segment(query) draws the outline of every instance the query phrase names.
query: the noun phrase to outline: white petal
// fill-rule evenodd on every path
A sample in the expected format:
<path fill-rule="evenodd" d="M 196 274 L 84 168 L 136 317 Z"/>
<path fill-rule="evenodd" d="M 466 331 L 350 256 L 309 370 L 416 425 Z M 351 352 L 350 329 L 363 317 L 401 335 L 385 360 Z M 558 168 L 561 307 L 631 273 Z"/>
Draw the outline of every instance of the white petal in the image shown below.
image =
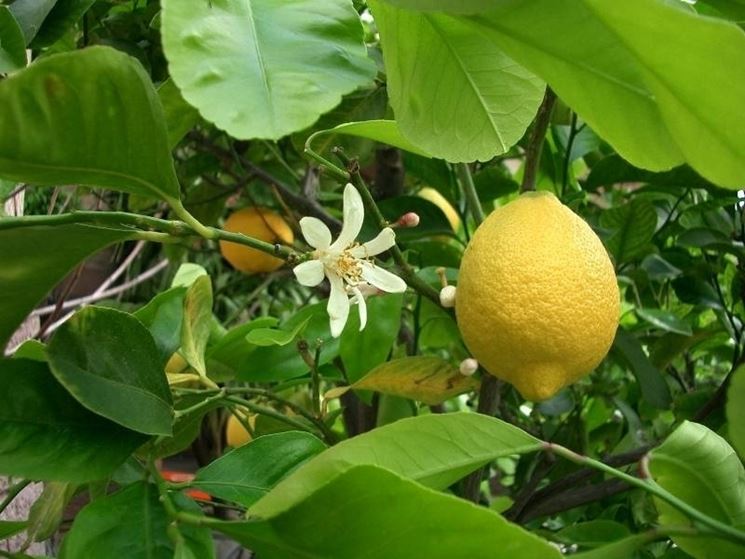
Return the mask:
<path fill-rule="evenodd" d="M 361 331 L 365 328 L 367 320 L 367 313 L 366 302 L 364 297 L 361 291 L 358 287 L 353 287 L 352 291 L 354 294 L 354 300 L 357 302 L 359 309 L 360 324 L 359 331 Z"/>
<path fill-rule="evenodd" d="M 327 306 L 327 311 L 329 315 L 331 335 L 335 338 L 340 336 L 348 319 L 349 311 L 349 299 L 345 289 L 343 280 L 336 274 L 332 273 L 328 275 L 331 286 L 330 296 Z"/>
<path fill-rule="evenodd" d="M 304 286 L 313 287 L 321 283 L 324 278 L 324 265 L 318 260 L 309 260 L 298 265 L 293 268 L 293 271 L 299 283 Z"/>
<path fill-rule="evenodd" d="M 395 232 L 390 228 L 385 228 L 373 239 L 358 247 L 352 249 L 351 254 L 358 258 L 365 258 L 377 255 L 389 249 L 395 245 Z"/>
<path fill-rule="evenodd" d="M 343 201 L 343 223 L 341 232 L 339 236 L 330 248 L 333 251 L 339 251 L 343 250 L 353 243 L 358 235 L 361 229 L 364 217 L 364 208 L 361 196 L 354 186 L 349 183 L 345 186 Z"/>
<path fill-rule="evenodd" d="M 394 274 L 369 262 L 361 262 L 362 272 L 363 279 L 379 289 L 389 293 L 400 293 L 405 291 L 407 287 L 406 282 Z"/>
<path fill-rule="evenodd" d="M 303 217 L 299 222 L 303 236 L 308 244 L 315 249 L 327 250 L 331 243 L 331 233 L 329 229 L 320 219 L 313 217 Z"/>

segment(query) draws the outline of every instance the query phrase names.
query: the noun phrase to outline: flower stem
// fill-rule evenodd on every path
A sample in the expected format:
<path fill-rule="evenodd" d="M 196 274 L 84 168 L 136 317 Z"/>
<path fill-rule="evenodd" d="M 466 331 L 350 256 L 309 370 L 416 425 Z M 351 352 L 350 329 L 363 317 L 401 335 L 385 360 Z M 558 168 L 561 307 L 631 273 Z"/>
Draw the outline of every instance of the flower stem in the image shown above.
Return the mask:
<path fill-rule="evenodd" d="M 478 197 L 469 166 L 467 163 L 461 163 L 457 165 L 457 170 L 462 187 L 468 204 L 469 210 L 477 226 L 483 222 L 485 217 L 481 204 Z"/>
<path fill-rule="evenodd" d="M 306 141 L 304 148 L 304 153 L 317 162 L 329 171 L 338 179 L 343 182 L 348 182 L 351 178 L 349 173 L 338 167 L 311 149 L 311 143 L 318 136 L 328 132 L 329 131 L 322 130 L 310 135 Z"/>
<path fill-rule="evenodd" d="M 526 152 L 522 183 L 520 189 L 520 193 L 535 190 L 537 175 L 537 171 L 540 160 L 545 137 L 550 121 L 551 114 L 556 100 L 556 96 L 552 89 L 547 86 L 544 98 L 536 116 L 535 121 Z"/>

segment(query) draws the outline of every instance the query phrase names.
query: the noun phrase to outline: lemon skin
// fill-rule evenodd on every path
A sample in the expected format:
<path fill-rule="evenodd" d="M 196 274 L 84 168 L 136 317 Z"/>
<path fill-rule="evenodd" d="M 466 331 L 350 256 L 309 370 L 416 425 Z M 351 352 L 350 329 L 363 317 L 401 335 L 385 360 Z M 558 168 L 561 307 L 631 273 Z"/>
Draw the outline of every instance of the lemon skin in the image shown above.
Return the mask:
<path fill-rule="evenodd" d="M 493 211 L 474 233 L 462 259 L 456 297 L 456 313 L 458 325 L 469 351 L 489 373 L 514 385 L 524 398 L 534 401 L 544 401 L 593 370 L 607 354 L 616 332 L 620 307 L 619 294 L 614 268 L 602 243 L 586 222 L 548 193 L 526 193 L 514 201 Z"/>
<path fill-rule="evenodd" d="M 249 207 L 232 213 L 226 221 L 223 228 L 230 232 L 243 234 L 272 244 L 276 243 L 290 245 L 294 239 L 293 231 L 282 217 L 276 213 L 263 208 Z M 239 244 L 220 240 L 220 252 L 233 268 L 247 274 L 267 273 L 276 270 L 283 264 L 283 260 L 261 251 Z"/>

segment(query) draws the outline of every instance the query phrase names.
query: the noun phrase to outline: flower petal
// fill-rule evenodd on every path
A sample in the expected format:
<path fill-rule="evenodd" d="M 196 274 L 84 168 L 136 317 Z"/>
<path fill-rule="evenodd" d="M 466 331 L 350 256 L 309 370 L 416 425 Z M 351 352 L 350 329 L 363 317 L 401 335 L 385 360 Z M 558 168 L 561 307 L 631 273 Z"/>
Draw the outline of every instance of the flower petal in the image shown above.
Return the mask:
<path fill-rule="evenodd" d="M 358 287 L 353 287 L 352 290 L 355 296 L 355 300 L 358 305 L 360 324 L 359 331 L 361 331 L 365 328 L 367 320 L 367 310 L 365 298 Z"/>
<path fill-rule="evenodd" d="M 361 229 L 364 217 L 364 208 L 361 196 L 355 187 L 350 182 L 345 186 L 343 198 L 343 223 L 340 235 L 330 247 L 331 251 L 339 251 L 343 250 L 353 243 L 358 235 Z"/>
<path fill-rule="evenodd" d="M 345 289 L 344 283 L 341 277 L 334 273 L 329 273 L 328 278 L 330 282 L 331 288 L 329 300 L 327 306 L 327 311 L 329 315 L 331 335 L 335 338 L 340 336 L 348 319 L 349 311 L 349 299 Z"/>
<path fill-rule="evenodd" d="M 309 260 L 298 265 L 293 268 L 293 271 L 297 279 L 300 284 L 309 287 L 313 287 L 321 283 L 324 278 L 324 265 L 318 260 Z"/>
<path fill-rule="evenodd" d="M 329 229 L 320 219 L 313 217 L 303 217 L 299 222 L 303 236 L 308 244 L 315 249 L 323 250 L 327 250 L 331 243 L 331 233 Z"/>
<path fill-rule="evenodd" d="M 350 251 L 352 255 L 358 258 L 365 258 L 377 255 L 389 249 L 395 245 L 395 232 L 389 227 L 383 229 L 376 237 L 360 246 L 356 247 Z"/>
<path fill-rule="evenodd" d="M 369 262 L 361 262 L 362 272 L 362 278 L 366 281 L 379 289 L 389 293 L 398 293 L 406 291 L 407 286 L 403 279 L 388 271 Z"/>

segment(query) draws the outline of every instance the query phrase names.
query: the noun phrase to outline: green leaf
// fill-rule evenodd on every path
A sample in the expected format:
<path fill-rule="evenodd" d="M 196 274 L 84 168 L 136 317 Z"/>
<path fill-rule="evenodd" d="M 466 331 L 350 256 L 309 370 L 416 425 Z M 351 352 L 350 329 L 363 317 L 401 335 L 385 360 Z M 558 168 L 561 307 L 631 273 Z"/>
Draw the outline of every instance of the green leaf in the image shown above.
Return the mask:
<path fill-rule="evenodd" d="M 619 326 L 612 347 L 612 352 L 624 362 L 631 370 L 638 382 L 643 398 L 651 405 L 659 409 L 667 409 L 671 401 L 669 388 L 661 373 L 650 361 L 637 338 Z"/>
<path fill-rule="evenodd" d="M 145 436 L 125 429 L 83 408 L 57 381 L 44 363 L 21 359 L 0 361 L 0 385 L 8 388 L 5 400 L 0 408 L 0 473 L 37 479 L 82 482 L 100 479 L 110 474 L 138 447 L 146 440 Z"/>
<path fill-rule="evenodd" d="M 89 255 L 111 244 L 131 239 L 132 235 L 129 231 L 100 228 L 82 225 L 40 226 L 29 226 L 7 229 L 3 227 L 22 220 L 0 219 L 0 252 L 2 259 L 0 270 L 0 310 L 0 348 L 4 347 L 17 327 L 34 307 L 77 264 Z"/>
<path fill-rule="evenodd" d="M 163 42 L 172 77 L 187 101 L 198 109 L 203 117 L 240 139 L 264 138 L 277 139 L 310 126 L 320 115 L 338 105 L 343 95 L 372 81 L 375 75 L 375 65 L 367 56 L 359 17 L 350 2 L 343 0 L 327 0 L 322 3 L 311 0 L 295 0 L 279 3 L 272 0 L 217 0 L 210 2 L 199 0 L 165 0 L 163 4 Z"/>
<path fill-rule="evenodd" d="M 383 469 L 371 466 L 358 466 L 345 471 L 292 507 L 262 521 L 226 522 L 210 521 L 209 525 L 235 539 L 261 556 L 276 559 L 316 558 L 343 559 L 360 556 L 360 550 L 365 550 L 368 555 L 388 559 L 409 559 L 417 557 L 432 559 L 449 559 L 455 557 L 467 557 L 471 559 L 492 559 L 524 557 L 561 558 L 559 550 L 519 526 L 511 524 L 498 514 L 458 498 L 428 489 Z"/>
<path fill-rule="evenodd" d="M 613 154 L 604 158 L 594 165 L 585 183 L 585 187 L 589 189 L 596 189 L 602 186 L 611 186 L 615 184 L 636 182 L 661 186 L 700 188 L 711 188 L 715 186 L 700 176 L 688 166 L 681 166 L 665 172 L 652 172 L 635 167 L 618 155 Z"/>
<path fill-rule="evenodd" d="M 32 48 L 41 48 L 50 46 L 62 38 L 69 29 L 77 22 L 81 19 L 88 10 L 95 2 L 95 0 L 56 0 L 53 7 L 44 21 L 34 39 Z"/>
<path fill-rule="evenodd" d="M 184 286 L 172 288 L 157 294 L 151 301 L 132 314 L 147 327 L 153 337 L 159 352 L 161 364 L 165 365 L 174 352 L 181 346 L 181 331 L 184 313 L 184 299 L 187 290 Z"/>
<path fill-rule="evenodd" d="M 185 101 L 180 91 L 171 78 L 169 78 L 158 87 L 158 96 L 163 107 L 165 120 L 167 126 L 169 146 L 173 149 L 181 140 L 199 121 L 199 112 Z"/>
<path fill-rule="evenodd" d="M 600 222 L 601 226 L 610 230 L 612 234 L 606 243 L 615 258 L 617 265 L 634 259 L 645 253 L 656 229 L 657 223 L 657 214 L 651 202 L 643 198 L 635 198 L 630 202 L 603 212 Z"/>
<path fill-rule="evenodd" d="M 29 525 L 28 530 L 29 537 L 34 541 L 43 541 L 53 536 L 62 523 L 64 511 L 78 488 L 78 484 L 66 482 L 46 482 L 44 486 L 42 493 L 31 507 L 28 518 Z"/>
<path fill-rule="evenodd" d="M 745 126 L 745 113 L 739 109 L 745 94 L 745 67 L 741 63 L 745 50 L 745 34 L 731 22 L 698 16 L 669 2 L 640 0 L 617 3 L 600 0 L 582 0 L 558 3 L 553 0 L 503 0 L 486 15 L 468 17 L 480 31 L 493 38 L 511 56 L 547 81 L 562 100 L 566 102 L 623 157 L 636 166 L 663 171 L 686 161 L 703 176 L 721 186 L 740 188 L 745 177 L 745 136 L 737 132 Z"/>
<path fill-rule="evenodd" d="M 275 346 L 285 346 L 293 341 L 303 332 L 311 317 L 309 316 L 297 324 L 290 330 L 282 330 L 271 328 L 255 328 L 250 330 L 245 337 L 246 342 L 260 347 Z"/>
<path fill-rule="evenodd" d="M 26 59 L 25 42 L 23 33 L 11 11 L 7 6 L 0 6 L 0 74 L 5 73 L 9 73 L 22 68 L 26 65 Z"/>
<path fill-rule="evenodd" d="M 153 446 L 152 450 L 154 458 L 161 458 L 174 455 L 188 448 L 199 435 L 205 415 L 214 410 L 222 407 L 223 403 L 217 400 L 201 406 L 187 414 L 177 416 L 173 424 L 173 435 L 166 437 L 158 437 Z M 176 412 L 182 411 L 201 403 L 204 401 L 204 394 L 188 394 L 177 399 L 173 407 Z"/>
<path fill-rule="evenodd" d="M 211 378 L 216 381 L 234 378 L 236 371 L 240 369 L 242 364 L 246 362 L 257 348 L 246 340 L 247 334 L 252 330 L 259 328 L 269 328 L 277 325 L 278 319 L 271 317 L 261 317 L 247 323 L 232 328 L 216 343 L 208 347 L 206 357 Z"/>
<path fill-rule="evenodd" d="M 647 534 L 636 534 L 589 551 L 573 554 L 572 557 L 576 559 L 628 559 L 631 557 L 636 557 L 635 552 L 654 539 Z"/>
<path fill-rule="evenodd" d="M 171 434 L 173 417 L 171 395 L 155 343 L 149 332 L 137 319 L 123 312 L 107 308 L 91 306 L 79 311 L 56 331 L 48 346 L 49 364 L 55 376 L 81 404 L 92 411 L 133 430 L 148 434 Z"/>
<path fill-rule="evenodd" d="M 29 44 L 34 38 L 41 27 L 45 19 L 53 8 L 57 0 L 16 0 L 10 5 L 10 9 L 21 28 L 25 39 L 25 44 Z"/>
<path fill-rule="evenodd" d="M 505 422 L 479 414 L 467 413 L 453 413 L 422 416 L 404 419 L 344 441 L 330 448 L 305 464 L 278 485 L 251 509 L 252 514 L 268 517 L 288 508 L 307 496 L 334 476 L 356 465 L 368 464 L 382 467 L 436 489 L 443 489 L 485 464 L 499 457 L 531 452 L 541 448 L 541 441 Z"/>
<path fill-rule="evenodd" d="M 282 479 L 298 466 L 325 449 L 325 445 L 317 438 L 305 432 L 289 431 L 282 433 L 262 436 L 230 452 L 198 471 L 192 485 L 209 493 L 214 496 L 249 507 L 266 494 Z"/>
<path fill-rule="evenodd" d="M 650 453 L 649 467 L 654 478 L 660 486 L 706 515 L 731 526 L 745 529 L 745 470 L 736 453 L 723 438 L 702 425 L 685 421 L 657 448 Z M 692 537 L 672 536 L 675 543 L 685 551 L 695 557 L 717 557 L 721 559 L 736 559 L 743 556 L 744 547 L 725 540 L 708 537 Z M 660 516 L 660 523 L 664 525 L 684 525 L 689 521 L 685 515 L 665 502 L 656 499 L 656 503 Z"/>
<path fill-rule="evenodd" d="M 309 372 L 309 368 L 293 344 L 282 346 L 257 347 L 250 353 L 250 357 L 238 365 L 238 380 L 257 382 L 282 381 L 298 377 Z M 323 365 L 330 362 L 338 356 L 340 339 L 331 337 L 329 326 L 329 321 L 325 301 L 302 309 L 283 324 L 283 329 L 291 330 L 310 317 L 303 336 L 308 340 L 322 340 L 322 346 L 318 365 Z"/>
<path fill-rule="evenodd" d="M 544 94 L 544 83 L 510 58 L 495 42 L 473 30 L 467 23 L 448 14 L 406 11 L 377 0 L 370 3 L 381 38 L 386 67 L 388 94 L 401 132 L 408 140 L 433 156 L 451 161 L 488 160 L 509 150 L 523 135 L 535 114 Z"/>
<path fill-rule="evenodd" d="M 26 529 L 27 521 L 0 521 L 0 540 L 8 538 L 21 532 Z"/>
<path fill-rule="evenodd" d="M 203 275 L 197 278 L 188 289 L 184 297 L 183 318 L 181 329 L 181 352 L 186 361 L 203 376 L 206 376 L 205 353 L 210 333 L 210 328 L 212 317 L 212 308 L 213 302 L 211 281 L 209 276 Z"/>
<path fill-rule="evenodd" d="M 674 313 L 659 309 L 648 309 L 636 308 L 635 311 L 640 318 L 652 325 L 662 330 L 688 336 L 692 336 L 692 331 L 690 325 L 676 316 Z"/>
<path fill-rule="evenodd" d="M 727 415 L 729 435 L 733 445 L 739 453 L 741 457 L 745 458 L 745 366 L 741 366 L 733 375 L 731 383 L 727 393 L 726 415 Z"/>
<path fill-rule="evenodd" d="M 349 386 L 333 389 L 326 394 L 325 398 L 338 397 L 350 389 L 369 390 L 419 401 L 429 405 L 435 405 L 462 393 L 477 390 L 480 384 L 477 379 L 462 375 L 456 367 L 442 358 L 433 356 L 414 356 L 391 360 L 380 365 L 356 382 Z"/>
<path fill-rule="evenodd" d="M 159 499 L 157 488 L 145 482 L 140 482 L 128 486 L 114 494 L 95 500 L 80 511 L 64 541 L 59 557 L 63 559 L 77 559 L 87 557 L 102 559 L 174 559 L 174 547 L 168 532 L 171 521 Z M 189 541 L 190 547 L 201 550 L 200 558 L 209 559 L 215 557 L 209 529 L 180 523 L 172 528 L 181 532 L 181 537 Z M 184 501 L 179 501 L 180 508 L 188 508 L 183 506 Z"/>
<path fill-rule="evenodd" d="M 0 127 L 4 132 L 0 138 L 0 176 L 9 179 L 46 185 L 77 184 L 103 187 L 170 200 L 179 199 L 179 187 L 170 153 L 162 108 L 149 78 L 137 59 L 107 47 L 90 47 L 82 50 L 50 56 L 37 61 L 27 68 L 0 82 Z"/>
<path fill-rule="evenodd" d="M 368 120 L 370 121 L 352 122 L 344 123 L 333 128 L 316 132 L 308 140 L 309 147 L 314 139 L 323 136 L 346 135 L 370 139 L 379 142 L 425 157 L 430 157 L 427 153 L 407 140 L 400 132 L 398 124 L 392 120 Z"/>
<path fill-rule="evenodd" d="M 348 323 L 341 336 L 339 353 L 349 381 L 353 383 L 358 380 L 372 369 L 386 360 L 399 333 L 403 300 L 403 294 L 388 294 L 367 299 L 368 320 L 364 330 L 359 331 L 359 317 L 357 313 L 351 313 Z"/>

